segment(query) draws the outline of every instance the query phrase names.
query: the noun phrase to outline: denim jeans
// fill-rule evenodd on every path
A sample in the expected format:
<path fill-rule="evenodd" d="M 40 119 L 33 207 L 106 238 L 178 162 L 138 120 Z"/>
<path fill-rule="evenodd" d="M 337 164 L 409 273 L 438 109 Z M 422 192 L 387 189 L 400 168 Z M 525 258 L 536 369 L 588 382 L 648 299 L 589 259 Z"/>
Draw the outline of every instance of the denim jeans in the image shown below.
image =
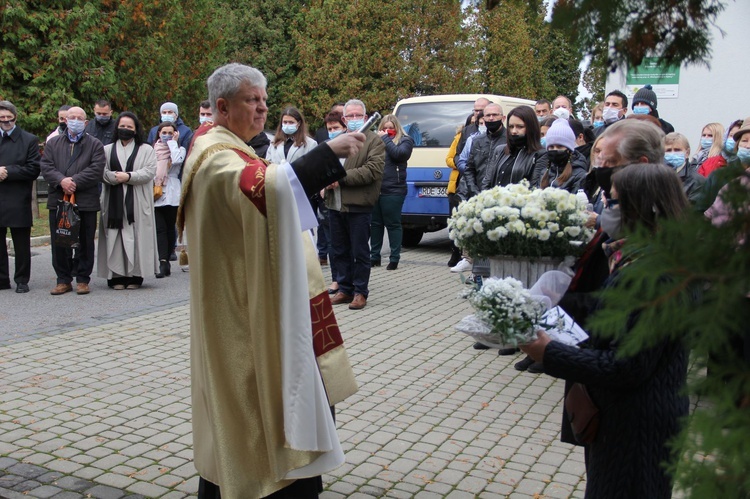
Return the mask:
<path fill-rule="evenodd" d="M 349 212 L 344 213 L 329 209 L 329 216 L 331 231 L 331 244 L 333 252 L 333 265 L 337 273 L 337 281 L 341 292 L 351 295 L 356 293 L 368 296 L 368 288 L 370 273 L 370 250 L 369 243 L 370 233 L 371 213 Z"/>
<path fill-rule="evenodd" d="M 371 246 L 370 257 L 372 261 L 381 261 L 381 252 L 385 230 L 387 229 L 390 248 L 389 262 L 399 262 L 403 233 L 401 222 L 401 211 L 406 197 L 402 195 L 381 195 L 373 208 L 371 227 Z"/>

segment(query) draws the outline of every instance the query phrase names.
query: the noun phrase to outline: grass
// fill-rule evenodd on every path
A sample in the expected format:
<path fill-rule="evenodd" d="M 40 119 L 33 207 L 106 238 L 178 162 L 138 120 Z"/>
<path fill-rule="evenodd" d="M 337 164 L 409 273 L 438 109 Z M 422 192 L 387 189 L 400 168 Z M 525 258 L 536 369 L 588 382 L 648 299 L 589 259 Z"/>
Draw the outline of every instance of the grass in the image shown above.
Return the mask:
<path fill-rule="evenodd" d="M 49 225 L 49 221 L 48 210 L 46 207 L 46 200 L 38 203 L 39 207 L 39 218 L 35 218 L 33 221 L 33 225 L 31 231 L 31 237 L 42 236 L 46 236 L 50 234 Z"/>

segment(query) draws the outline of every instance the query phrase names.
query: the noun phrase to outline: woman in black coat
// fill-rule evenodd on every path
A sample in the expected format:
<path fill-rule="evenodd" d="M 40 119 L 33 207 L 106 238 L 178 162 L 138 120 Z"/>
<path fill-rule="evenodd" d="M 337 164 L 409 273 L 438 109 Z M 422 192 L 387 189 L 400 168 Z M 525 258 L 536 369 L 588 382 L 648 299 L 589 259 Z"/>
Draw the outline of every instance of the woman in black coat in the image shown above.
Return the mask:
<path fill-rule="evenodd" d="M 624 357 L 618 353 L 619 341 L 593 335 L 587 348 L 570 347 L 551 340 L 545 333 L 540 331 L 538 340 L 521 348 L 535 360 L 543 362 L 546 374 L 585 385 L 591 398 L 599 411 L 600 423 L 595 438 L 586 447 L 587 484 L 585 498 L 671 498 L 672 480 L 664 465 L 672 458 L 668 442 L 680 432 L 680 420 L 688 414 L 688 401 L 681 391 L 686 381 L 688 353 L 681 343 L 661 342 L 632 356 Z M 644 225 L 655 232 L 659 218 L 678 218 L 689 206 L 678 177 L 672 169 L 663 165 L 639 164 L 626 167 L 613 176 L 612 198 L 619 200 L 619 207 L 610 206 L 616 220 L 618 210 L 621 224 L 612 224 L 605 229 L 612 239 L 604 246 L 611 248 L 610 263 L 615 269 L 607 285 L 616 279 L 617 269 L 625 262 L 619 261 L 622 253 L 617 250 L 624 242 L 620 233 Z"/>

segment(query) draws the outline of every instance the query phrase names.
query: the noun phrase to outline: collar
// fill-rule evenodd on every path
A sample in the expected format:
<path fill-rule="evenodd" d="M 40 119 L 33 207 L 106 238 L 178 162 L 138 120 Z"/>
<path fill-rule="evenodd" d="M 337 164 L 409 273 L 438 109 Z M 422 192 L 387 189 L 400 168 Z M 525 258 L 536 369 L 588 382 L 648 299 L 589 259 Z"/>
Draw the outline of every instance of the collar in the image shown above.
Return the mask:
<path fill-rule="evenodd" d="M 2 137 L 7 136 L 12 138 L 11 136 L 15 129 L 16 129 L 16 125 L 14 125 L 12 129 L 8 131 L 7 132 L 3 130 L 2 133 Z"/>
<path fill-rule="evenodd" d="M 80 141 L 83 137 L 85 134 L 85 132 L 83 132 L 79 135 L 77 137 L 71 136 L 70 131 L 66 129 L 66 135 L 68 139 L 71 143 L 76 143 Z"/>

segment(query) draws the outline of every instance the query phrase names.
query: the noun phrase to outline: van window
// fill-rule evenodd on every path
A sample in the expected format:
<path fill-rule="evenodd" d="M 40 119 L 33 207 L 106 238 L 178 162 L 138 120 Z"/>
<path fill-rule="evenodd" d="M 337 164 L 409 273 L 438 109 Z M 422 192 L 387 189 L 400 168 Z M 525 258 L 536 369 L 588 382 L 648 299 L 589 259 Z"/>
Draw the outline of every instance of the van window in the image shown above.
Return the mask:
<path fill-rule="evenodd" d="M 450 147 L 459 126 L 463 126 L 467 118 L 473 111 L 473 101 L 443 101 L 439 102 L 429 102 L 405 104 L 399 106 L 396 114 L 405 130 L 413 139 L 416 147 Z"/>

